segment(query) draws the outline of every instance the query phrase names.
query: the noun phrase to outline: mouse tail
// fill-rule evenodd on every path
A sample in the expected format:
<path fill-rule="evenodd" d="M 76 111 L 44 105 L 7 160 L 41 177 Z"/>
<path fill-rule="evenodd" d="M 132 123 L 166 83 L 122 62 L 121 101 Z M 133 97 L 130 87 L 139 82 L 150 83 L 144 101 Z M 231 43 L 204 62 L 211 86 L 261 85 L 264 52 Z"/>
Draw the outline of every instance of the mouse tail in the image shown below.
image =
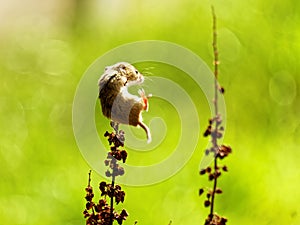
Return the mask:
<path fill-rule="evenodd" d="M 150 130 L 147 126 L 147 125 L 142 122 L 139 122 L 138 125 L 145 130 L 147 137 L 147 143 L 150 143 L 152 140 Z"/>

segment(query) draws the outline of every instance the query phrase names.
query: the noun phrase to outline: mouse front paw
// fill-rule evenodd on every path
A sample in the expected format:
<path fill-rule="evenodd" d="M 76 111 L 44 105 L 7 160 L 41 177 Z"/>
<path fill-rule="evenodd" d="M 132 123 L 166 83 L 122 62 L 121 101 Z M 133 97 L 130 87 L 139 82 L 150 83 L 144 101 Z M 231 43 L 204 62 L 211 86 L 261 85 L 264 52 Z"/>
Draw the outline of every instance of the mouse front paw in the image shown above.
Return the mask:
<path fill-rule="evenodd" d="M 152 97 L 152 94 L 148 94 L 150 95 L 146 96 L 144 89 L 139 89 L 138 92 L 142 100 L 143 104 L 143 110 L 148 111 L 149 106 L 148 99 L 150 97 Z"/>

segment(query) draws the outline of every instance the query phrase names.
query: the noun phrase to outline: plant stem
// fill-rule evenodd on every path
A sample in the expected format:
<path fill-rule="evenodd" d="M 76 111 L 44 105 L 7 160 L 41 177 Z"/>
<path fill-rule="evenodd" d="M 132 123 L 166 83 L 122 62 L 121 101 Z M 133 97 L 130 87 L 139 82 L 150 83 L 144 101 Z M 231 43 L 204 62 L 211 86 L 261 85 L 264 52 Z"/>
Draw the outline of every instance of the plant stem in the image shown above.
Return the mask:
<path fill-rule="evenodd" d="M 213 23 L 213 44 L 212 42 L 214 57 L 214 62 L 213 60 L 214 67 L 215 85 L 215 96 L 214 100 L 215 114 L 217 117 L 218 113 L 218 94 L 219 90 L 218 81 L 218 68 L 219 62 L 218 57 L 217 40 L 216 21 L 216 17 L 213 5 L 212 7 Z"/>
<path fill-rule="evenodd" d="M 113 207 L 114 203 L 113 197 L 114 199 L 114 191 L 115 179 L 115 175 L 113 170 L 112 175 L 112 181 L 111 186 L 112 190 L 110 202 L 110 224 L 112 225 L 113 223 L 114 215 L 114 211 Z"/>
<path fill-rule="evenodd" d="M 214 135 L 212 135 L 212 140 L 213 148 L 215 149 L 214 168 L 214 180 L 213 189 L 210 208 L 210 218 L 212 221 L 214 210 L 214 208 L 215 194 L 217 186 L 217 177 L 218 179 L 217 172 L 218 168 L 217 163 L 217 157 L 218 147 L 217 136 L 219 124 L 219 120 L 218 115 L 219 117 L 218 106 L 218 94 L 219 90 L 218 81 L 218 63 L 219 65 L 218 57 L 217 40 L 216 21 L 216 17 L 213 5 L 212 7 L 213 25 L 213 43 L 212 43 L 214 55 L 214 62 L 213 60 L 214 68 L 214 72 L 215 80 L 214 87 L 215 95 L 214 100 L 215 118 L 215 124 Z"/>
<path fill-rule="evenodd" d="M 210 218 L 212 218 L 213 217 L 214 207 L 215 191 L 217 186 L 217 179 L 215 176 L 214 181 L 213 190 L 211 202 L 210 214 Z M 217 159 L 215 156 L 214 163 L 214 171 L 216 171 L 217 163 Z"/>
<path fill-rule="evenodd" d="M 90 187 L 91 177 L 92 170 L 90 170 L 88 174 L 88 187 Z"/>

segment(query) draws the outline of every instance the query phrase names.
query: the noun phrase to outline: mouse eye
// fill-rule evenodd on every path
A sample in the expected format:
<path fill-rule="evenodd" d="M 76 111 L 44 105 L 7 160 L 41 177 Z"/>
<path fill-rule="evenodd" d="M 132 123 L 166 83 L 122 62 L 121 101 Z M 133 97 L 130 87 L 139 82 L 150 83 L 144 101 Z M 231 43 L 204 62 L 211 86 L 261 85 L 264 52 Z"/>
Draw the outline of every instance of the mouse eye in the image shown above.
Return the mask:
<path fill-rule="evenodd" d="M 139 72 L 136 70 L 135 69 L 135 73 L 138 75 Z"/>

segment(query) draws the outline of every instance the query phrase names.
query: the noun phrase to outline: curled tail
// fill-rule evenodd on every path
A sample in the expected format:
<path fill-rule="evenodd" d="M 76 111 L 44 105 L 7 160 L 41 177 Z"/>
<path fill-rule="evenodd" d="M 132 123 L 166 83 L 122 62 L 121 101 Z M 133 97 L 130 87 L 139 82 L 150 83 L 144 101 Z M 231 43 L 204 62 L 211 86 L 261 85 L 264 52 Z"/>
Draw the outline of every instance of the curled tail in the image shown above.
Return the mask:
<path fill-rule="evenodd" d="M 142 122 L 138 122 L 138 125 L 145 130 L 147 137 L 147 143 L 150 143 L 152 140 L 150 130 L 147 126 L 147 125 Z"/>

